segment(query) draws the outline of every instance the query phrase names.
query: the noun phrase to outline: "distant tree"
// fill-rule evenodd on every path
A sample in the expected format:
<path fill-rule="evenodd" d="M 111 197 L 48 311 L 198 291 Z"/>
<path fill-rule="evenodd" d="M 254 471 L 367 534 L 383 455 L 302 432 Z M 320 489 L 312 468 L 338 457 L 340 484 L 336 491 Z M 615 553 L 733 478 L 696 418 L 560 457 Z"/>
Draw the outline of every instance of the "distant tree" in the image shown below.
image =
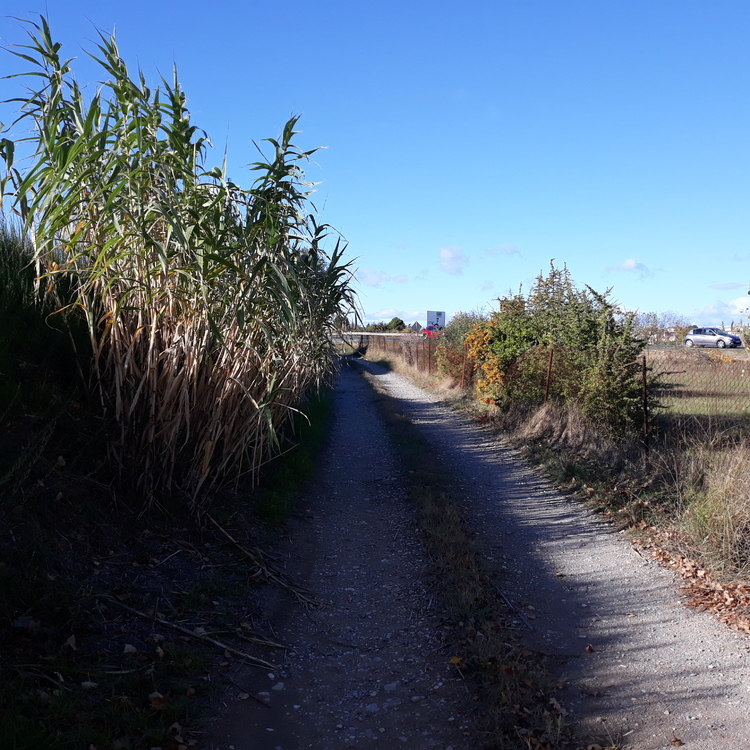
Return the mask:
<path fill-rule="evenodd" d="M 388 324 L 387 328 L 391 331 L 400 331 L 406 328 L 406 324 L 401 318 L 397 317 L 393 317 Z"/>
<path fill-rule="evenodd" d="M 692 327 L 688 319 L 672 311 L 660 312 L 639 312 L 632 315 L 632 329 L 634 334 L 648 343 L 654 344 L 681 343 L 687 330 Z"/>

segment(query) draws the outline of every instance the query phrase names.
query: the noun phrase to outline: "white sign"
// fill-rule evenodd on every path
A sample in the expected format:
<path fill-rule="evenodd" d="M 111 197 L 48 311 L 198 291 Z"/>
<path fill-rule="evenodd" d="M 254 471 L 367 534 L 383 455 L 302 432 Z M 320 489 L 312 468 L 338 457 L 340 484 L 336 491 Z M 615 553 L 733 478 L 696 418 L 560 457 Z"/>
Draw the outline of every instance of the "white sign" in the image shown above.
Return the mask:
<path fill-rule="evenodd" d="M 442 329 L 445 325 L 445 311 L 427 311 L 427 325 L 434 325 Z"/>

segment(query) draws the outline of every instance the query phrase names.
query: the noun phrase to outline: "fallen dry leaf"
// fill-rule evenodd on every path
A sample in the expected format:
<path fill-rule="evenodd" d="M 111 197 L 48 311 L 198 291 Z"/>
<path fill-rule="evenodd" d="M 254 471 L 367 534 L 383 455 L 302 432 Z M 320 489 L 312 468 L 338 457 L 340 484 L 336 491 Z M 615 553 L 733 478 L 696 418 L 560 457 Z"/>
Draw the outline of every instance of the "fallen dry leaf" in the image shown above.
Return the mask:
<path fill-rule="evenodd" d="M 685 743 L 679 739 L 675 736 L 673 735 L 670 739 L 670 743 L 674 746 L 681 746 Z"/>
<path fill-rule="evenodd" d="M 162 694 L 155 692 L 149 695 L 150 706 L 157 710 L 161 710 L 165 708 L 168 702 L 166 698 Z"/>
<path fill-rule="evenodd" d="M 138 649 L 132 645 L 127 643 L 124 647 L 123 652 L 125 654 L 130 654 L 137 653 Z"/>
<path fill-rule="evenodd" d="M 595 651 L 595 648 L 590 644 L 588 644 L 585 649 L 586 652 L 591 653 Z"/>

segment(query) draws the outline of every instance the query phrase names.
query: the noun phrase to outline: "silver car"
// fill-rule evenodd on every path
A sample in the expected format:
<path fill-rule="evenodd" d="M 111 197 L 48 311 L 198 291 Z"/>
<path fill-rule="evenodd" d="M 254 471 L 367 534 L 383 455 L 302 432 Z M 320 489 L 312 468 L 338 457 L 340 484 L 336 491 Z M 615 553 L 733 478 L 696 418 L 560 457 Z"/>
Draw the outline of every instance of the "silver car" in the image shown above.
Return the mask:
<path fill-rule="evenodd" d="M 684 342 L 686 347 L 700 346 L 703 347 L 716 347 L 720 348 L 731 347 L 738 347 L 742 345 L 740 337 L 729 333 L 719 328 L 711 327 L 709 328 L 693 328 L 685 335 Z"/>

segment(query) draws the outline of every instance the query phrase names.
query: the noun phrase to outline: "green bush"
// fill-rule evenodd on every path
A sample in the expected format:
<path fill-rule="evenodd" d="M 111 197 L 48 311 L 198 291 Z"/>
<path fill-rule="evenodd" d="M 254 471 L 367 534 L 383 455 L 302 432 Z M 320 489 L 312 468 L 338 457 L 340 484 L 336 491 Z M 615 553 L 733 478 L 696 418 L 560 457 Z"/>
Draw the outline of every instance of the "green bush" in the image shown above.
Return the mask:
<path fill-rule="evenodd" d="M 632 316 L 625 313 L 609 298 L 609 291 L 602 294 L 587 286 L 583 290 L 576 287 L 566 267 L 558 268 L 552 262 L 547 276 L 540 274 L 528 294 L 519 293 L 500 298 L 500 310 L 468 334 L 469 349 L 479 368 L 478 389 L 480 398 L 500 406 L 521 402 L 531 405 L 542 403 L 546 396 L 560 403 L 576 402 L 587 416 L 608 426 L 617 433 L 628 431 L 642 422 L 642 384 L 640 355 L 645 345 L 632 331 Z M 550 359 L 552 349 L 552 366 L 547 395 L 547 376 Z"/>
<path fill-rule="evenodd" d="M 464 312 L 460 311 L 453 315 L 448 324 L 443 329 L 444 336 L 439 339 L 436 355 L 439 371 L 457 381 L 467 380 L 470 375 L 471 367 L 471 361 L 467 358 L 466 339 L 469 332 L 480 323 L 486 320 L 486 316 L 480 312 Z"/>

